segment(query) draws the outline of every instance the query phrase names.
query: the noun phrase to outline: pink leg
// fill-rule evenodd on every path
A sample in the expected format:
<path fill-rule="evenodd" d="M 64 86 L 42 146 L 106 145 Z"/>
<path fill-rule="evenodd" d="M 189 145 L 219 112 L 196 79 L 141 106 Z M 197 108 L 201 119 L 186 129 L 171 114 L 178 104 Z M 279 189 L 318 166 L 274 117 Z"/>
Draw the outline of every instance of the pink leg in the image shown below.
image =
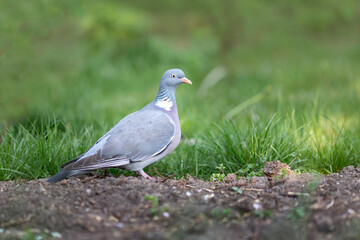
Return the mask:
<path fill-rule="evenodd" d="M 147 174 L 142 170 L 141 170 L 139 171 L 138 171 L 144 178 L 149 179 L 156 179 L 152 177 Z"/>

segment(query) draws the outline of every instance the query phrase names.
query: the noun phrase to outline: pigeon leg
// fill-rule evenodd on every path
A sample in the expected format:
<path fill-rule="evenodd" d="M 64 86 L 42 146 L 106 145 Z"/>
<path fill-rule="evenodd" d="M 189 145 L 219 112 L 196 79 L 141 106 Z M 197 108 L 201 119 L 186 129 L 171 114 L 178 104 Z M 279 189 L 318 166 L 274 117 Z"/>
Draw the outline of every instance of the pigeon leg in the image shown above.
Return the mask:
<path fill-rule="evenodd" d="M 155 179 L 155 178 L 150 176 L 147 174 L 142 170 L 141 170 L 139 171 L 138 171 L 144 178 L 149 179 Z"/>

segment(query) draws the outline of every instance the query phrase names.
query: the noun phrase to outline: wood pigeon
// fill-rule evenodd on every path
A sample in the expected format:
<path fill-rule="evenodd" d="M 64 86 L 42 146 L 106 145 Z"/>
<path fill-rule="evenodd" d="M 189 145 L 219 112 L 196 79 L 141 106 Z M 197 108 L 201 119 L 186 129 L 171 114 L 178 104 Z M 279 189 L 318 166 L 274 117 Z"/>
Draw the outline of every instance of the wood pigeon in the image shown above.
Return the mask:
<path fill-rule="evenodd" d="M 144 172 L 143 168 L 161 159 L 170 153 L 178 146 L 181 136 L 181 132 L 175 96 L 175 91 L 177 86 L 182 83 L 193 84 L 190 80 L 186 78 L 184 72 L 179 69 L 172 69 L 165 72 L 161 80 L 159 90 L 155 100 L 150 103 L 140 110 L 129 115 L 121 120 L 109 131 L 103 136 L 85 153 L 61 166 L 61 171 L 47 180 L 47 182 L 56 182 L 73 175 L 79 175 L 93 170 L 111 168 L 121 168 L 137 172 L 146 178 L 153 179 L 149 175 Z"/>

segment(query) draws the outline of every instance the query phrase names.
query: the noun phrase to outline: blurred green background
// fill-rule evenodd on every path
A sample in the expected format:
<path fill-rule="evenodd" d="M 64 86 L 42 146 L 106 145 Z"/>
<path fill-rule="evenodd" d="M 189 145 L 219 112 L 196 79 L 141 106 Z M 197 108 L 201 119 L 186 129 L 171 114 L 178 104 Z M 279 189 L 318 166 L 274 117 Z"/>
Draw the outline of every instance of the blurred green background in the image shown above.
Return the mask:
<path fill-rule="evenodd" d="M 179 1 L 97 1 L 43 0 L 23 1 L 1 0 L 0 5 L 0 115 L 2 138 L 9 138 L 6 129 L 14 129 L 36 122 L 56 119 L 71 127 L 75 133 L 87 126 L 97 129 L 82 147 L 75 146 L 72 155 L 58 161 L 65 162 L 91 145 L 91 141 L 102 135 L 110 127 L 128 114 L 139 109 L 154 99 L 162 74 L 169 68 L 181 68 L 192 82 L 192 86 L 181 85 L 177 91 L 177 101 L 184 139 L 191 140 L 214 134 L 212 131 L 230 124 L 222 119 L 232 120 L 237 127 L 232 132 L 242 129 L 253 129 L 258 123 L 263 127 L 258 131 L 263 132 L 274 115 L 280 127 L 269 137 L 280 139 L 286 131 L 287 122 L 294 122 L 292 134 L 305 125 L 307 133 L 306 138 L 299 136 L 298 141 L 304 140 L 302 150 L 313 155 L 319 154 L 322 144 L 331 147 L 339 136 L 345 138 L 338 157 L 347 156 L 343 165 L 359 163 L 359 150 L 360 50 L 360 2 L 355 0 L 343 1 L 330 0 L 218 1 Z M 2 143 L 2 169 L 15 168 L 9 162 L 20 158 L 14 154 L 16 147 L 10 140 Z M 281 153 L 277 150 L 278 154 L 261 161 L 281 159 Z M 332 167 L 316 168 L 320 172 L 333 171 Z M 180 149 L 173 158 L 185 158 Z M 13 138 L 25 138 L 14 130 Z M 327 152 L 318 160 L 328 159 Z M 251 154 L 257 155 L 256 148 Z M 298 162 L 307 160 L 301 157 Z M 310 144 L 311 139 L 317 139 Z"/>

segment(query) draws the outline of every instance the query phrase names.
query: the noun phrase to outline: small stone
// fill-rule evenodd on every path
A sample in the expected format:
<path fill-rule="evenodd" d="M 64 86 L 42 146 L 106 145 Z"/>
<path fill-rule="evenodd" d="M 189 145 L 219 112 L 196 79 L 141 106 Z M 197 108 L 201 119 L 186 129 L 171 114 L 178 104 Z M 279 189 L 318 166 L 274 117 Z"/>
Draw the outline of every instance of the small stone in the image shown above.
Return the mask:
<path fill-rule="evenodd" d="M 91 193 L 91 189 L 86 189 L 86 192 L 89 196 Z"/>
<path fill-rule="evenodd" d="M 191 192 L 187 191 L 186 194 L 186 196 L 190 197 L 192 194 Z"/>
<path fill-rule="evenodd" d="M 237 176 L 233 173 L 231 173 L 227 175 L 224 177 L 224 182 L 228 183 L 235 182 L 237 180 Z"/>
<path fill-rule="evenodd" d="M 94 214 L 89 214 L 88 217 L 89 219 L 93 219 L 99 222 L 102 221 L 102 217 Z"/>
<path fill-rule="evenodd" d="M 114 222 L 119 222 L 119 219 L 114 216 L 110 216 L 109 219 L 109 221 Z"/>
<path fill-rule="evenodd" d="M 66 185 L 67 184 L 67 180 L 65 179 L 64 179 L 60 181 L 61 186 L 62 185 Z"/>
<path fill-rule="evenodd" d="M 259 199 L 256 199 L 254 203 L 253 204 L 253 208 L 256 210 L 261 210 L 262 209 L 262 205 Z"/>
<path fill-rule="evenodd" d="M 354 215 L 355 213 L 356 212 L 352 209 L 350 207 L 347 211 L 350 215 Z"/>
<path fill-rule="evenodd" d="M 208 194 L 204 195 L 203 199 L 206 201 L 209 199 L 214 197 L 214 193 L 210 194 Z"/>
<path fill-rule="evenodd" d="M 341 173 L 339 174 L 346 175 L 350 173 L 355 171 L 355 169 L 353 165 L 349 165 L 351 166 L 347 166 L 343 168 L 340 172 Z"/>
<path fill-rule="evenodd" d="M 57 238 L 62 238 L 62 235 L 58 232 L 53 232 L 51 233 L 52 237 Z"/>
<path fill-rule="evenodd" d="M 256 177 L 252 177 L 252 179 L 250 181 L 251 187 L 256 188 L 261 188 L 263 189 L 267 187 L 269 183 L 269 182 L 267 177 L 260 177 L 254 176 Z"/>
<path fill-rule="evenodd" d="M 120 222 L 118 223 L 116 223 L 115 226 L 119 228 L 123 228 L 124 226 L 124 224 Z"/>
<path fill-rule="evenodd" d="M 192 176 L 189 174 L 186 175 L 186 180 L 190 181 L 188 182 L 191 183 L 196 182 L 197 178 Z"/>
<path fill-rule="evenodd" d="M 241 178 L 237 181 L 237 185 L 238 185 L 242 186 L 247 184 L 247 180 L 246 177 L 239 177 Z"/>
<path fill-rule="evenodd" d="M 265 165 L 263 171 L 263 175 L 269 178 L 273 179 L 282 180 L 290 176 L 294 176 L 295 174 L 290 168 L 288 165 L 277 160 L 276 161 L 268 162 Z"/>
<path fill-rule="evenodd" d="M 43 185 L 40 183 L 39 188 L 39 189 L 42 193 L 46 194 L 47 192 Z"/>
<path fill-rule="evenodd" d="M 334 222 L 333 221 L 330 217 L 318 214 L 314 216 L 314 220 L 320 231 L 327 232 L 332 232 L 335 228 Z"/>

